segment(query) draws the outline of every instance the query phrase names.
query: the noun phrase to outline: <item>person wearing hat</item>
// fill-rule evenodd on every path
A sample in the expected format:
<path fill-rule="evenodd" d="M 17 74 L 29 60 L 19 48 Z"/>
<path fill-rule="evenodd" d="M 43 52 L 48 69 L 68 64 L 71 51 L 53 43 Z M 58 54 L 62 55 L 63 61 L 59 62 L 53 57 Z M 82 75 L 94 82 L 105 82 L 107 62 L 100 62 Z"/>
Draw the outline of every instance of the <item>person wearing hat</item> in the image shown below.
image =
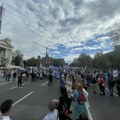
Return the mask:
<path fill-rule="evenodd" d="M 9 113 L 10 113 L 13 102 L 11 99 L 7 99 L 9 100 L 5 100 L 5 101 L 1 103 L 0 108 L 0 120 L 11 120 L 10 116 L 9 118 Z"/>

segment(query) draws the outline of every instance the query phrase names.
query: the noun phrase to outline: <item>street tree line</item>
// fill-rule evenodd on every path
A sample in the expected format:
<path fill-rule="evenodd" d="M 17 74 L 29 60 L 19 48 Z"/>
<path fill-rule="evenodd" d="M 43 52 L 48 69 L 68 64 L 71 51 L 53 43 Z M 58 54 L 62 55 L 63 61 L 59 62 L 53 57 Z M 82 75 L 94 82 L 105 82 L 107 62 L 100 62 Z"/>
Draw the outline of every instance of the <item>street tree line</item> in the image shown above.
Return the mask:
<path fill-rule="evenodd" d="M 58 66 L 64 66 L 65 64 L 65 60 L 63 59 L 49 58 L 48 59 L 44 58 L 39 58 L 41 57 L 37 58 L 33 57 L 32 58 L 25 60 L 23 60 L 24 66 L 25 67 L 34 66 L 34 67 L 42 65 L 43 66 L 48 66 L 52 65 L 57 67 Z"/>
<path fill-rule="evenodd" d="M 120 45 L 117 45 L 113 48 L 115 49 L 111 52 L 105 54 L 101 53 L 103 52 L 97 53 L 96 54 L 93 59 L 90 55 L 84 54 L 84 53 L 79 56 L 78 58 L 74 59 L 72 63 L 71 62 L 71 66 L 86 67 L 86 66 L 90 68 L 97 68 L 106 69 L 110 68 L 111 69 L 115 68 L 116 69 L 120 69 Z"/>

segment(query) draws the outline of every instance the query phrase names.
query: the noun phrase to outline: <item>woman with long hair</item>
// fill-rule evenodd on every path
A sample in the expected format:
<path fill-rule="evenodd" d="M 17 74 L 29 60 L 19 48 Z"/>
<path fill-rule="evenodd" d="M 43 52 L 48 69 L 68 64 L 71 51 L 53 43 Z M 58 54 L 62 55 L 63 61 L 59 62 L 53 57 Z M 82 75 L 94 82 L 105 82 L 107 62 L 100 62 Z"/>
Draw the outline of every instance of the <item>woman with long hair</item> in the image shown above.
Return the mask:
<path fill-rule="evenodd" d="M 76 120 L 79 120 L 81 115 L 84 116 L 88 117 L 86 116 L 88 116 L 86 106 L 85 104 L 86 98 L 84 94 L 83 87 L 81 84 L 77 84 L 76 89 L 76 91 L 75 89 L 73 93 L 74 95 L 74 107 Z"/>

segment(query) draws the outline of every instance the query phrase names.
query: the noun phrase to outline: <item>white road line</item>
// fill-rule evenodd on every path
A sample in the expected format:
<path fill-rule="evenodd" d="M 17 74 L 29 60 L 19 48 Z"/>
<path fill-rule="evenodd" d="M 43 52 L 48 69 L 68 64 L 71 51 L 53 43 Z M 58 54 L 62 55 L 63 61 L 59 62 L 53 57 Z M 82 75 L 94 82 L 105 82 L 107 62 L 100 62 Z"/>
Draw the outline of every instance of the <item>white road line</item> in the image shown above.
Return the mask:
<path fill-rule="evenodd" d="M 13 86 L 15 87 L 10 88 L 10 90 L 17 88 L 17 86 Z"/>
<path fill-rule="evenodd" d="M 33 91 L 31 92 L 19 100 L 15 102 L 12 106 L 14 106 L 21 101 L 33 93 Z"/>
<path fill-rule="evenodd" d="M 108 91 L 110 90 L 108 88 L 104 88 Z M 116 96 L 119 96 L 115 93 L 112 93 Z"/>
<path fill-rule="evenodd" d="M 89 120 L 93 120 L 93 118 L 90 111 L 88 107 L 85 108 L 87 108 L 88 116 Z"/>
<path fill-rule="evenodd" d="M 4 82 L 6 83 L 1 83 L 0 86 L 3 85 L 12 83 L 10 82 Z"/>
<path fill-rule="evenodd" d="M 10 90 L 17 88 L 17 86 L 13 86 L 15 87 L 10 88 Z M 25 85 L 31 82 L 27 82 L 21 85 Z"/>
<path fill-rule="evenodd" d="M 47 84 L 48 82 L 48 81 L 43 84 L 41 85 L 43 86 Z"/>

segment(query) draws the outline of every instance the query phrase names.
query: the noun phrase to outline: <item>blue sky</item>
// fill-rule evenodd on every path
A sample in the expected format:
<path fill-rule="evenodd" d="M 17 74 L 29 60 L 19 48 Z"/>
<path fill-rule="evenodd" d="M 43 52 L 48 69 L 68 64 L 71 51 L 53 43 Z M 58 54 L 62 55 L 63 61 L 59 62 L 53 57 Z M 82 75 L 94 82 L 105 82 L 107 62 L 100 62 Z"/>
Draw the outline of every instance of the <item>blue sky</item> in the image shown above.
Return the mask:
<path fill-rule="evenodd" d="M 2 30 L 1 39 L 7 37 L 11 39 L 14 47 L 13 51 L 20 50 L 24 55 L 24 59 L 32 57 L 37 57 L 39 54 L 41 57 L 45 55 L 45 48 L 48 47 L 48 52 L 50 56 L 58 58 L 65 58 L 66 62 L 71 62 L 74 58 L 78 57 L 81 53 L 85 53 L 94 56 L 97 51 L 101 50 L 105 53 L 113 50 L 113 44 L 111 40 L 109 35 L 110 31 L 114 29 L 115 27 L 119 25 L 120 19 L 120 1 L 118 0 L 62 0 L 1 0 L 5 8 L 5 12 L 3 16 L 2 26 Z"/>

